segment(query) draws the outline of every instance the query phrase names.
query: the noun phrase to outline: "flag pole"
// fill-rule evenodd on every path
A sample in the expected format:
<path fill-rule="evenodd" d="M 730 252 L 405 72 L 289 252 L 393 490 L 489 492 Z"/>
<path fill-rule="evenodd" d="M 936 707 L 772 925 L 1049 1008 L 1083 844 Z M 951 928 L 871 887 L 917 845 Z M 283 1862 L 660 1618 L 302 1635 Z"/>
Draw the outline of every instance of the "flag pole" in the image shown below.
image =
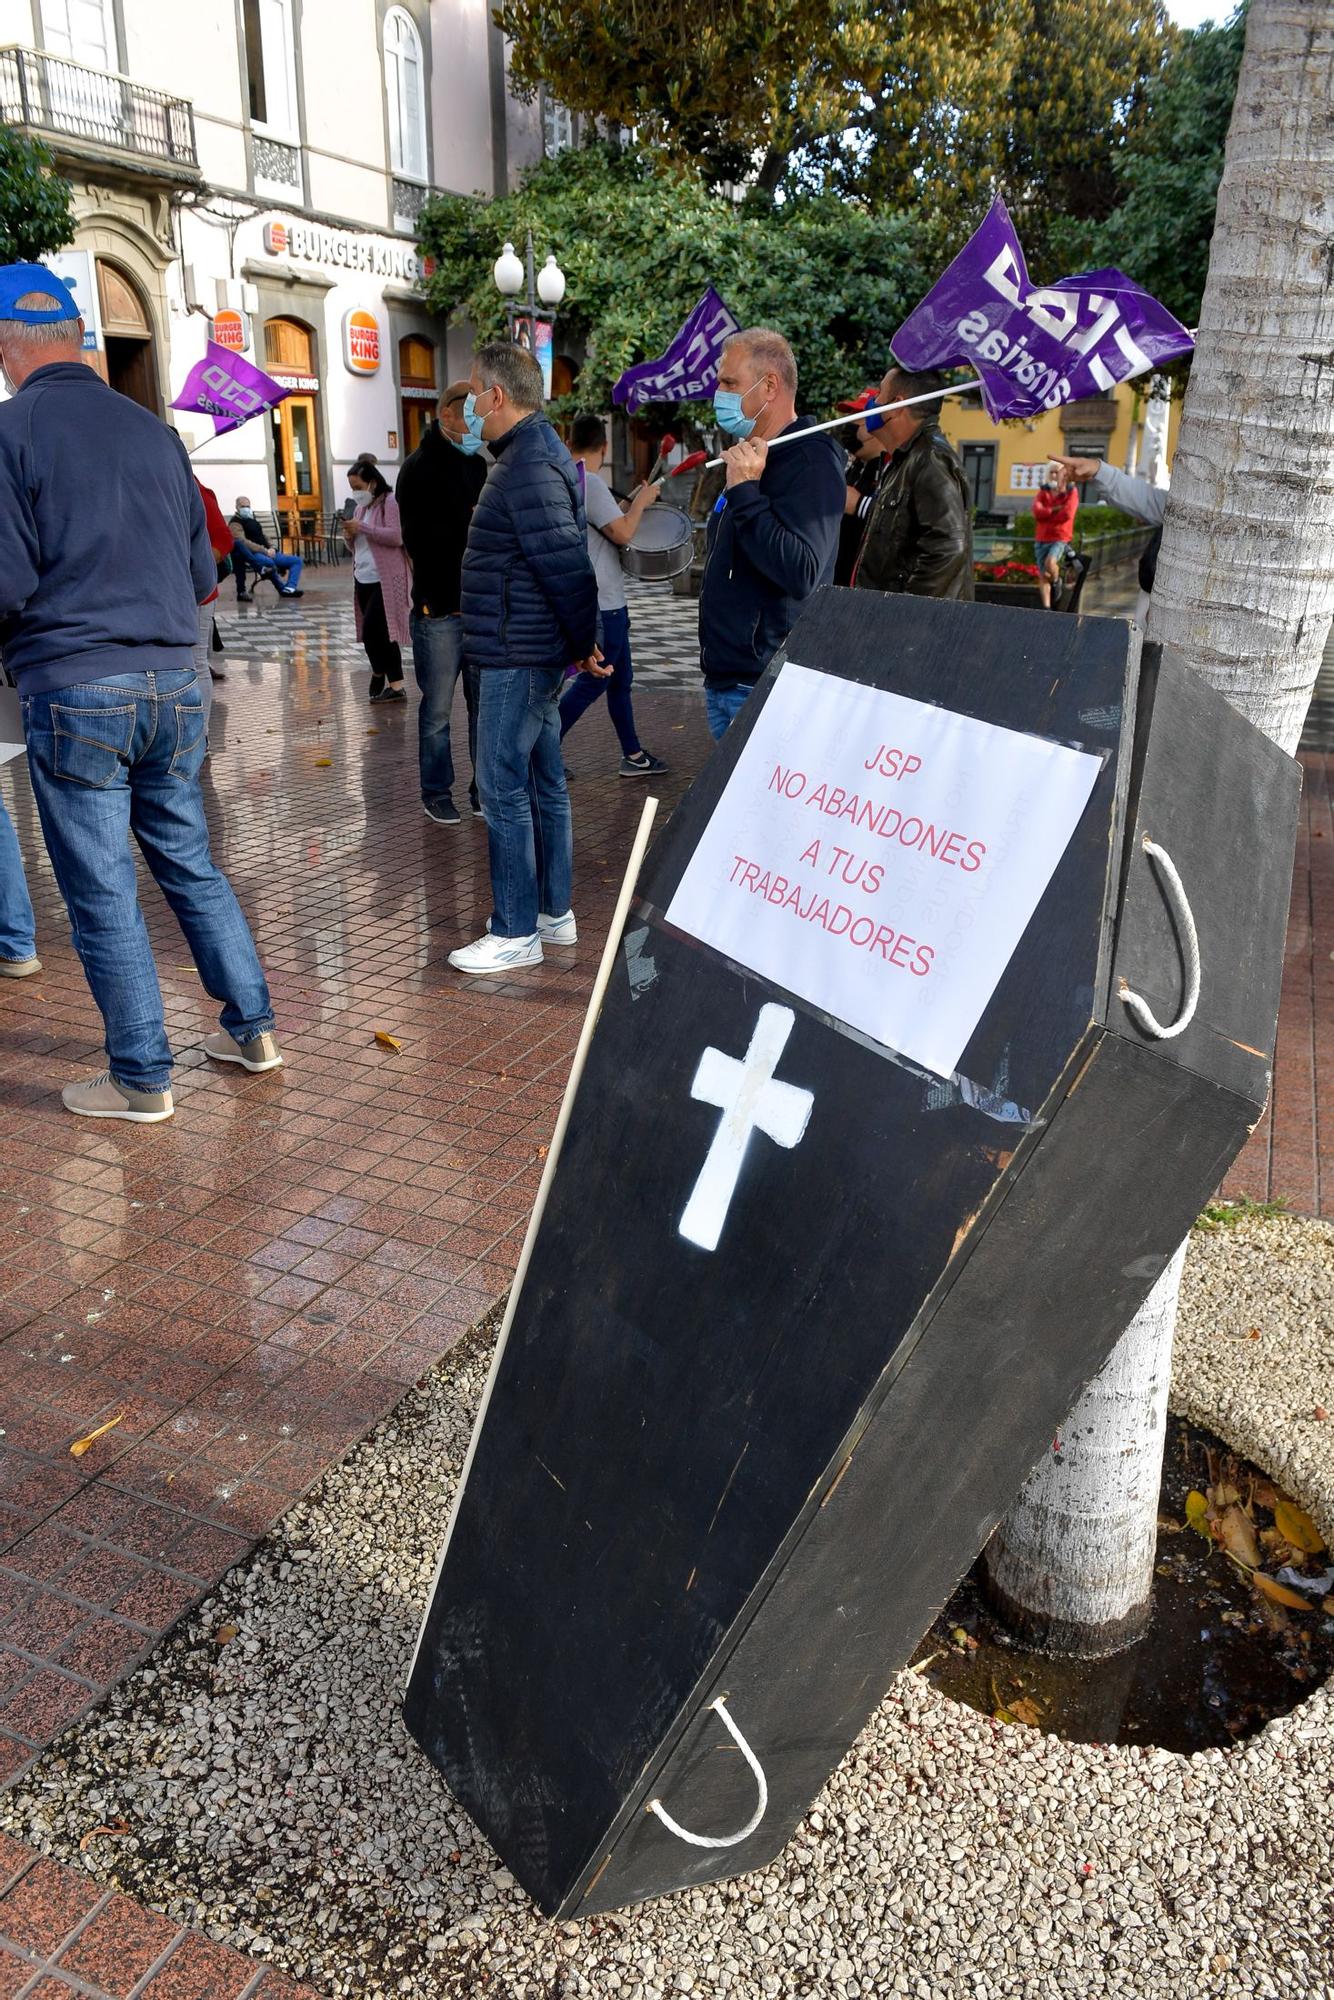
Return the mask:
<path fill-rule="evenodd" d="M 849 423 L 863 423 L 870 417 L 919 404 L 941 400 L 947 397 L 980 393 L 980 385 L 975 381 L 965 385 L 958 385 L 921 394 L 882 405 L 876 405 L 806 427 L 799 431 L 785 433 L 767 442 L 771 450 L 781 445 L 807 436 L 825 432 Z M 722 465 L 725 461 L 723 456 L 708 460 L 704 469 L 712 469 Z"/>

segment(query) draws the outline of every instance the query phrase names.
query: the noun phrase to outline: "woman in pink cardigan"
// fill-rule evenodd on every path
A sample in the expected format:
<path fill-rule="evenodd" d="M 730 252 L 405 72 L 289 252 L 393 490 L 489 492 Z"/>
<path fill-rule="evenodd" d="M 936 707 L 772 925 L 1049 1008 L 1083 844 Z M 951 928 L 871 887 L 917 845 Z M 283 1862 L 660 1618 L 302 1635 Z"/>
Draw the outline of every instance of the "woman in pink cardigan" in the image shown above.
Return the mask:
<path fill-rule="evenodd" d="M 406 701 L 400 648 L 410 643 L 411 568 L 402 540 L 398 505 L 385 479 L 372 459 L 358 459 L 349 470 L 349 484 L 357 498 L 356 514 L 344 524 L 344 536 L 352 552 L 357 636 L 365 648 L 371 667 L 369 701 Z"/>

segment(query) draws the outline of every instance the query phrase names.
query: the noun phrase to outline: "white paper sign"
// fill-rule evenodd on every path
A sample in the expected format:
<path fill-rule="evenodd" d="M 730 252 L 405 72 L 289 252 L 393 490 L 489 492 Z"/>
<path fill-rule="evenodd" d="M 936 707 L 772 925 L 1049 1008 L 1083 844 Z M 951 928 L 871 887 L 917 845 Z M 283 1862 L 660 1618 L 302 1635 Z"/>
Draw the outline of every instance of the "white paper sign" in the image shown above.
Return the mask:
<path fill-rule="evenodd" d="M 952 1075 L 1078 823 L 1100 768 L 1100 757 L 789 663 L 785 663 L 667 911 L 668 922 L 937 1074 Z"/>

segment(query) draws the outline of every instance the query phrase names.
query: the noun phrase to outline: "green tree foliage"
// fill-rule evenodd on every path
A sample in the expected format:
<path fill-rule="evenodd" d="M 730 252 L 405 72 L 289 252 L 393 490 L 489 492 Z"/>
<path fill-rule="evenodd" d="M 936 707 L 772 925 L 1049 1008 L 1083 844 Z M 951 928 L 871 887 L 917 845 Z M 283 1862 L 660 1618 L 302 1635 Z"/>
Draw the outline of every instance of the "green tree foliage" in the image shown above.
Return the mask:
<path fill-rule="evenodd" d="M 960 19 L 936 21 L 929 7 L 906 7 L 882 19 L 881 75 L 840 133 L 815 142 L 790 170 L 804 184 L 815 174 L 877 206 L 888 205 L 916 214 L 937 255 L 956 250 L 996 191 L 1005 194 L 1035 277 L 1049 279 L 1086 259 L 1094 225 L 1109 214 L 1120 196 L 1116 165 L 1142 122 L 1147 92 L 1160 72 L 1174 38 L 1158 0 L 985 0 L 979 24 Z"/>
<path fill-rule="evenodd" d="M 1121 200 L 1097 235 L 1097 261 L 1120 265 L 1164 302 L 1187 326 L 1196 324 L 1204 288 L 1226 137 L 1241 63 L 1245 25 L 1244 7 L 1224 26 L 1207 25 L 1186 36 L 1149 91 L 1143 119 L 1116 165 Z"/>
<path fill-rule="evenodd" d="M 1121 195 L 1116 163 L 1140 125 L 1146 96 L 1174 41 L 1161 0 L 561 0 L 500 0 L 495 15 L 512 40 L 511 74 L 519 89 L 544 85 L 573 110 L 635 128 L 639 141 L 711 179 L 756 179 L 759 189 L 847 194 L 875 209 L 912 212 L 935 260 L 957 248 L 996 191 L 1005 192 L 1037 276 L 1056 276 L 1055 262 L 1084 260 L 1094 226 L 1108 216 Z"/>
<path fill-rule="evenodd" d="M 74 224 L 70 206 L 72 190 L 68 182 L 51 171 L 51 157 L 42 145 L 26 140 L 8 128 L 0 126 L 0 262 L 34 262 L 62 248 L 72 239 Z"/>
<path fill-rule="evenodd" d="M 427 289 L 435 310 L 469 320 L 482 338 L 504 333 L 505 318 L 491 269 L 505 239 L 522 248 L 525 228 L 532 228 L 539 259 L 554 250 L 569 282 L 556 345 L 565 350 L 587 345 L 576 399 L 582 407 L 608 407 L 612 386 L 627 366 L 660 353 L 705 289 L 713 283 L 744 324 L 772 324 L 789 335 L 798 356 L 803 407 L 820 409 L 878 379 L 888 364 L 889 338 L 928 285 L 909 222 L 829 196 L 791 199 L 779 209 L 739 209 L 685 169 L 662 168 L 641 154 L 599 143 L 540 163 L 516 194 L 492 202 L 466 197 L 437 198 L 422 214 L 419 234 L 423 250 L 437 260 Z"/>
<path fill-rule="evenodd" d="M 997 0 L 561 0 L 498 0 L 494 16 L 511 40 L 510 71 L 513 88 L 530 95 L 542 84 L 573 111 L 634 129 L 639 141 L 703 172 L 708 180 L 747 178 L 761 156 L 760 185 L 772 189 L 795 152 L 847 129 L 882 82 L 888 60 L 919 39 L 945 36 L 958 46 L 986 37 Z"/>

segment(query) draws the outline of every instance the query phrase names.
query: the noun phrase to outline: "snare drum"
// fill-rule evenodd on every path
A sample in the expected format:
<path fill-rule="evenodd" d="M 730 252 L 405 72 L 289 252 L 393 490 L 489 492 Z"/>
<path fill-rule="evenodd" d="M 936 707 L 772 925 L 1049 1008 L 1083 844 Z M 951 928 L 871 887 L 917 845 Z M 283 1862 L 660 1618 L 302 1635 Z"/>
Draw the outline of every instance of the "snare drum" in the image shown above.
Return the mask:
<path fill-rule="evenodd" d="M 679 510 L 659 502 L 645 511 L 630 542 L 621 548 L 621 562 L 625 574 L 640 581 L 670 582 L 690 567 L 694 551 L 694 528 L 689 516 Z"/>

